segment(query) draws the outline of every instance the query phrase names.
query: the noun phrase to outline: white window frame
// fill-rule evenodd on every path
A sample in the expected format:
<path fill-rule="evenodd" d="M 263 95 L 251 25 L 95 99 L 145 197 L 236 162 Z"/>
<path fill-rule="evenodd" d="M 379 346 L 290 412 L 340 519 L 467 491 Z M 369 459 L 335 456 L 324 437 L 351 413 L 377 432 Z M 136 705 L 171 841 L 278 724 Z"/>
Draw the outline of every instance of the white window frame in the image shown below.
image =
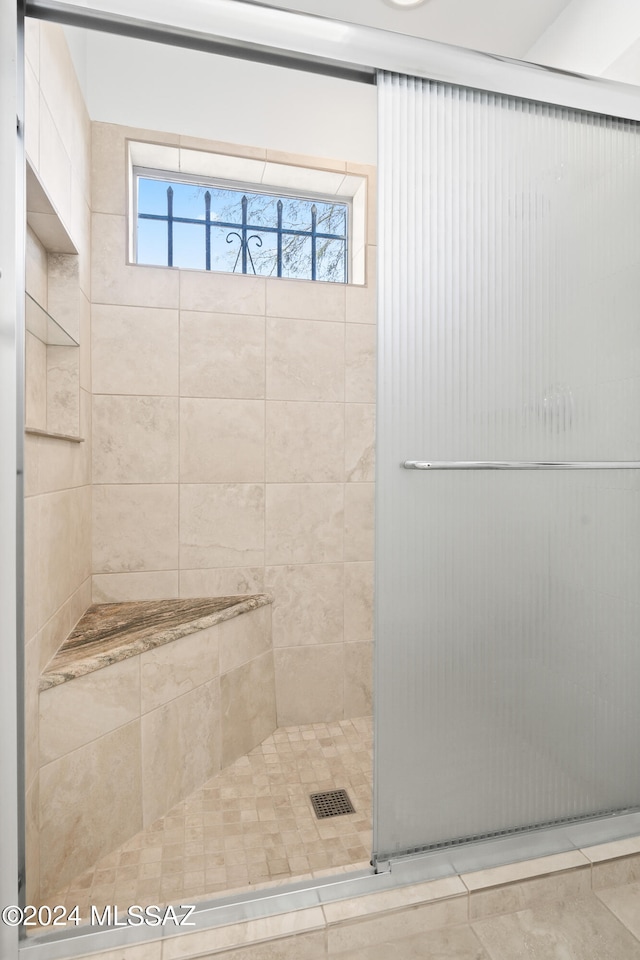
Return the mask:
<path fill-rule="evenodd" d="M 216 189 L 231 190 L 240 193 L 260 194 L 278 199 L 296 199 L 310 202 L 339 203 L 346 207 L 346 276 L 344 281 L 318 281 L 314 282 L 349 283 L 353 272 L 351 260 L 352 197 L 328 196 L 324 194 L 290 190 L 285 191 L 280 188 L 272 188 L 268 185 L 204 177 L 199 177 L 179 172 L 170 172 L 140 167 L 133 167 L 132 174 L 132 215 L 135 219 L 133 259 L 137 265 L 138 259 L 138 212 L 137 207 L 138 191 L 137 187 L 139 178 L 150 179 L 179 183 L 188 183 L 199 187 Z M 272 274 L 259 274 L 257 275 L 278 279 L 310 279 L 308 278 L 279 278 Z M 221 271 L 207 270 L 204 272 L 222 272 L 232 274 L 235 271 Z M 190 267 L 174 267 L 174 269 L 201 269 Z M 158 266 L 167 266 L 165 263 Z"/>
<path fill-rule="evenodd" d="M 128 140 L 128 211 L 129 217 L 128 264 L 146 266 L 137 262 L 137 181 L 139 176 L 178 182 L 186 182 L 204 186 L 330 203 L 337 202 L 347 205 L 347 271 L 346 284 L 362 285 L 366 283 L 365 256 L 357 256 L 366 248 L 367 230 L 366 218 L 368 181 L 365 176 L 311 166 L 279 163 L 266 160 L 256 160 L 237 155 L 188 149 L 155 143 Z M 165 269 L 193 269 L 185 267 L 170 267 Z M 300 282 L 333 282 L 300 280 Z M 298 278 L 267 278 L 288 280 Z"/>

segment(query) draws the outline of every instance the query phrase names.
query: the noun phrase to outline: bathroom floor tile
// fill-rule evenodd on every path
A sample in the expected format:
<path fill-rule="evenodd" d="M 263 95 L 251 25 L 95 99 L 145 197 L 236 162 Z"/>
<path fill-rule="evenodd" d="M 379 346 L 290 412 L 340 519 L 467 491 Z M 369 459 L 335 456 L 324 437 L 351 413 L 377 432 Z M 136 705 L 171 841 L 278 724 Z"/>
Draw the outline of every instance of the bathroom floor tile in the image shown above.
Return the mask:
<path fill-rule="evenodd" d="M 469 925 L 460 925 L 393 940 L 383 940 L 376 945 L 375 954 L 380 956 L 393 957 L 393 960 L 490 960 L 490 957 Z M 329 954 L 330 960 L 370 960 L 373 953 L 371 945 L 364 948 Z"/>
<path fill-rule="evenodd" d="M 261 744 L 229 766 L 117 850 L 107 855 L 56 895 L 47 899 L 50 904 L 80 905 L 83 918 L 89 914 L 88 905 L 117 904 L 122 913 L 132 903 L 194 902 L 225 892 L 354 865 L 356 870 L 369 861 L 371 849 L 372 718 L 366 718 L 279 728 Z M 308 794 L 342 788 L 346 789 L 356 810 L 354 814 L 317 821 Z"/>
<path fill-rule="evenodd" d="M 586 960 L 640 960 L 640 942 L 593 894 L 579 900 L 560 901 L 473 923 L 472 927 L 492 960 Z"/>
<path fill-rule="evenodd" d="M 597 890 L 596 895 L 622 923 L 626 925 L 635 936 L 640 940 L 640 881 L 619 886 Z"/>

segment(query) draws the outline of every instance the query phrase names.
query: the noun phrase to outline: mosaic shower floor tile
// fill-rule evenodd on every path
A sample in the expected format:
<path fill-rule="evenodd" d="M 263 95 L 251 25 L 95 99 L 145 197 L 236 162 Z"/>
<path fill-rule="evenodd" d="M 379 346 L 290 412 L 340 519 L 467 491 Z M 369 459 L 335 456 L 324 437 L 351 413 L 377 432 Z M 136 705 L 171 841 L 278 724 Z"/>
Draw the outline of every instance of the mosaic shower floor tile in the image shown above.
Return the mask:
<path fill-rule="evenodd" d="M 140 905 L 195 902 L 225 892 L 335 870 L 368 865 L 371 849 L 372 717 L 280 728 L 248 754 L 234 762 L 155 822 L 79 876 L 69 886 L 46 900 L 50 904 L 79 905 L 82 918 L 89 916 L 90 906 L 115 905 L 123 914 L 132 903 Z M 309 794 L 345 788 L 355 808 L 355 813 L 318 821 Z"/>

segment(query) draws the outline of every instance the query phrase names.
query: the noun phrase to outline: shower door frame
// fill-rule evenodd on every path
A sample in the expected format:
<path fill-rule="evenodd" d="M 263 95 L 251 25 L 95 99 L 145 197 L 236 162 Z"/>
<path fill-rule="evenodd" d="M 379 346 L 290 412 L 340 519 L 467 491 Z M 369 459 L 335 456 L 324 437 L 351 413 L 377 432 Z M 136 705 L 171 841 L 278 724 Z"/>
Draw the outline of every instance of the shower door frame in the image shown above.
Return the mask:
<path fill-rule="evenodd" d="M 190 0 L 96 0 L 27 0 L 24 14 L 39 19 L 170 44 L 370 83 L 380 69 L 640 121 L 640 87 L 581 76 L 373 28 L 231 0 L 209 0 L 205 9 Z M 0 417 L 2 440 L 0 511 L 0 625 L 3 638 L 16 636 L 18 644 L 0 643 L 0 749 L 5 767 L 0 795 L 0 907 L 20 902 L 18 876 L 24 857 L 22 834 L 24 736 L 21 723 L 23 693 L 22 566 L 22 437 L 24 256 L 24 145 L 22 137 L 23 90 L 21 1 L 0 0 L 0 182 L 2 218 L 0 225 Z M 195 930 L 267 916 L 470 869 L 478 862 L 507 862 L 608 839 L 640 832 L 640 816 L 578 824 L 578 828 L 557 828 L 455 850 L 395 861 L 392 875 L 387 864 L 378 864 L 376 872 L 293 883 L 287 887 L 199 905 Z M 95 932 L 87 927 L 18 941 L 17 930 L 0 922 L 0 952 L 4 960 L 59 960 L 159 938 L 154 929 L 132 927 Z M 14 140 L 16 112 L 19 128 Z"/>

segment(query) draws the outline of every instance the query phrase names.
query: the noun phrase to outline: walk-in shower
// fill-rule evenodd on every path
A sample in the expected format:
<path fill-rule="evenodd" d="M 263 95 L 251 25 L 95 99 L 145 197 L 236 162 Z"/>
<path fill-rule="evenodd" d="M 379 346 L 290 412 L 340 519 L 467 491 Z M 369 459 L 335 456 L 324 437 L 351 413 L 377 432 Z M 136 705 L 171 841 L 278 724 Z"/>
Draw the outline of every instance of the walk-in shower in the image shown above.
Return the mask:
<path fill-rule="evenodd" d="M 242 24 L 233 0 L 211 0 L 222 25 L 214 38 L 199 9 L 148 11 L 138 23 L 108 0 L 99 14 L 76 1 L 39 0 L 27 6 L 31 16 L 313 70 L 379 85 L 379 229 L 376 654 L 373 865 L 363 861 L 365 819 L 359 819 L 352 843 L 342 844 L 340 828 L 326 836 L 359 860 L 359 878 L 326 881 L 332 892 L 317 894 L 321 878 L 311 875 L 283 894 L 248 895 L 195 913 L 201 925 L 292 909 L 417 876 L 421 879 L 577 846 L 575 824 L 582 844 L 639 832 L 640 778 L 637 768 L 638 684 L 636 579 L 639 571 L 638 402 L 640 352 L 635 320 L 638 293 L 640 112 L 635 92 L 379 31 L 319 19 L 305 32 L 306 19 L 255 5 L 255 17 Z M 358 815 L 366 813 L 368 724 L 353 733 L 345 721 L 318 731 L 286 724 L 243 757 L 240 766 L 287 764 L 306 734 L 310 744 L 309 792 L 328 792 L 325 777 L 312 778 L 314 763 L 325 765 L 328 738 L 352 740 L 344 748 L 358 755 L 344 777 Z M 186 827 L 205 830 L 220 801 L 233 802 L 231 783 L 220 781 L 186 800 L 175 815 L 184 839 L 182 860 L 195 855 Z M 108 255 L 128 242 L 124 206 L 97 212 L 114 229 L 103 245 Z M 145 863 L 135 851 L 155 849 L 152 836 L 124 851 L 123 868 Z M 62 955 L 63 946 L 36 941 L 29 946 L 34 960 Z M 7 859 L 6 902 L 18 899 L 13 866 Z M 17 829 L 12 805 L 1 810 L 10 843 Z M 112 865 L 101 863 L 89 889 L 98 889 Z M 105 933 L 105 948 L 126 942 L 117 930 Z M 329 330 L 332 321 L 323 316 L 304 320 Z M 239 811 L 260 819 L 260 804 Z M 126 479 L 103 481 L 103 485 L 136 486 Z M 198 897 L 222 892 L 213 881 Z M 288 320 L 260 308 L 260 319 Z M 5 182 L 17 185 L 4 159 Z M 108 206 L 116 194 L 105 189 L 101 199 Z M 198 301 L 195 282 L 182 285 Z M 22 265 L 15 267 L 20 301 Z M 5 675 L 17 672 L 7 656 Z M 70 952 L 80 953 L 82 932 Z M 291 341 L 283 325 L 282 349 Z"/>

